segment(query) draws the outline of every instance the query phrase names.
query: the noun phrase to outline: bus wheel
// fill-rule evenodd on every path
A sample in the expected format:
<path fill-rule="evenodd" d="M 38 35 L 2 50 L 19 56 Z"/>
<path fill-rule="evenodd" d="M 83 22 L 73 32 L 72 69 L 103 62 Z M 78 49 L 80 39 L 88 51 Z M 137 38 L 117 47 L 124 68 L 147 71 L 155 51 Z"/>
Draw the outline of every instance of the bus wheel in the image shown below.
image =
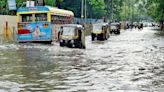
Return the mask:
<path fill-rule="evenodd" d="M 82 48 L 82 49 L 86 49 L 86 47 L 83 43 Z"/>

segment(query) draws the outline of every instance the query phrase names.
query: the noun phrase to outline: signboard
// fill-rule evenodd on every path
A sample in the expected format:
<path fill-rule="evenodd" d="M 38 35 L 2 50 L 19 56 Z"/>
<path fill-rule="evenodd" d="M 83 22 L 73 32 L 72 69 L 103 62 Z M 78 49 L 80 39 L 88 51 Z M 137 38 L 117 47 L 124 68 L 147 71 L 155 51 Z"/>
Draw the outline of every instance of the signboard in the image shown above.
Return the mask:
<path fill-rule="evenodd" d="M 26 7 L 34 7 L 34 1 L 27 1 L 26 3 Z"/>
<path fill-rule="evenodd" d="M 8 4 L 9 10 L 16 10 L 16 4 L 15 0 L 8 0 Z"/>
<path fill-rule="evenodd" d="M 25 12 L 38 11 L 49 11 L 49 9 L 45 7 L 41 6 L 36 6 L 38 7 L 29 7 L 25 8 L 27 7 L 22 7 L 17 10 L 17 12 Z"/>

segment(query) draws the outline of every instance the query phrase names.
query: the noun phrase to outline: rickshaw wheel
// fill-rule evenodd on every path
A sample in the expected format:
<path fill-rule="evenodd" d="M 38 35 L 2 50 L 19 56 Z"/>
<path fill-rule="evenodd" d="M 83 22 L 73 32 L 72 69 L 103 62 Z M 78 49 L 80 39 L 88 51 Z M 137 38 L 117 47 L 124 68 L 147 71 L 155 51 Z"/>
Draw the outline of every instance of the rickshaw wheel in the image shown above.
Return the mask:
<path fill-rule="evenodd" d="M 84 49 L 86 48 L 84 44 L 80 43 L 81 44 L 79 48 Z"/>
<path fill-rule="evenodd" d="M 83 46 L 82 42 L 79 42 L 79 48 L 83 48 Z"/>
<path fill-rule="evenodd" d="M 96 40 L 95 39 L 95 37 L 93 33 L 91 35 L 92 41 Z"/>
<path fill-rule="evenodd" d="M 60 41 L 60 46 L 64 47 L 62 46 L 64 46 Z"/>
<path fill-rule="evenodd" d="M 86 47 L 84 46 L 82 46 L 82 49 L 86 49 Z"/>
<path fill-rule="evenodd" d="M 120 31 L 118 31 L 118 34 L 120 34 Z"/>
<path fill-rule="evenodd" d="M 106 38 L 107 40 L 106 35 L 102 34 L 102 40 L 106 40 Z"/>
<path fill-rule="evenodd" d="M 105 36 L 105 40 L 108 40 L 108 36 Z"/>

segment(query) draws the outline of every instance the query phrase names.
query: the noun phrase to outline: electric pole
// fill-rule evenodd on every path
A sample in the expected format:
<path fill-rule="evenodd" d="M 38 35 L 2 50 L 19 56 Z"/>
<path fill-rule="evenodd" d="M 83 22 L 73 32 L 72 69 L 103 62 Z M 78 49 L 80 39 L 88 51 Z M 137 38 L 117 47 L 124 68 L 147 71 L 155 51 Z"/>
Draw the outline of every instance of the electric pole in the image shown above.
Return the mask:
<path fill-rule="evenodd" d="M 85 18 L 84 17 L 84 9 L 83 11 L 84 7 L 83 4 L 84 6 L 84 0 L 81 0 L 81 19 Z"/>
<path fill-rule="evenodd" d="M 87 12 L 86 7 L 87 9 L 86 0 L 85 1 L 85 24 L 86 24 Z"/>
<path fill-rule="evenodd" d="M 29 7 L 31 7 L 31 0 L 29 0 Z"/>
<path fill-rule="evenodd" d="M 126 6 L 127 8 L 126 1 L 126 0 L 125 1 L 124 3 L 125 7 L 124 5 L 125 9 L 125 22 L 127 19 L 127 11 Z"/>
<path fill-rule="evenodd" d="M 111 0 L 111 19 L 113 23 L 113 0 Z"/>

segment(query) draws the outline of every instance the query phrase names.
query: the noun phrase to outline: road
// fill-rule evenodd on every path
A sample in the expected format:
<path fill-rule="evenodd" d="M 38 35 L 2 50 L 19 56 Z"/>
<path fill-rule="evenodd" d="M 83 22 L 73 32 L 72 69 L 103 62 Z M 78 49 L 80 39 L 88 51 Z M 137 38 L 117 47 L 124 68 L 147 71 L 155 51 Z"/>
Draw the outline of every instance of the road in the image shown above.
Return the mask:
<path fill-rule="evenodd" d="M 86 50 L 78 49 L 74 49 L 63 47 L 59 47 L 59 43 L 53 43 L 53 45 L 26 43 L 28 44 L 1 44 L 0 47 L 0 92 L 19 92 L 30 91 L 34 92 L 38 91 L 43 92 L 103 92 L 163 92 L 164 88 L 164 33 L 157 31 L 151 29 L 153 28 L 145 28 L 141 31 L 137 30 L 130 30 L 122 31 L 120 35 L 112 35 L 108 40 L 103 42 L 97 41 L 92 42 L 90 36 L 86 37 Z"/>

